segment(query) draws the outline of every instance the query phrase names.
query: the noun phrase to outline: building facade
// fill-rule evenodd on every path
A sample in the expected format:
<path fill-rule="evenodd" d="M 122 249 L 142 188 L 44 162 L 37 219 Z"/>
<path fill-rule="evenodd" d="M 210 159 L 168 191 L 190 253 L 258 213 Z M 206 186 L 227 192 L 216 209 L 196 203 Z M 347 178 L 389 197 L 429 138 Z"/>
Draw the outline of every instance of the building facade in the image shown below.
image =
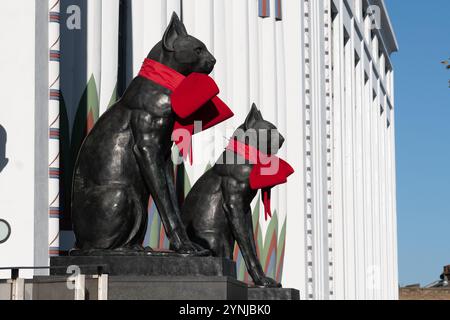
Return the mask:
<path fill-rule="evenodd" d="M 398 47 L 384 2 L 380 0 L 40 0 L 34 1 L 3 2 L 0 23 L 1 37 L 7 45 L 0 62 L 2 72 L 0 98 L 11 107 L 0 109 L 0 123 L 8 134 L 5 151 L 10 163 L 1 172 L 0 217 L 11 225 L 11 237 L 0 245 L 0 266 L 47 265 L 49 256 L 62 254 L 73 246 L 69 209 L 71 168 L 82 139 L 101 115 L 121 94 L 138 70 L 151 48 L 160 40 L 173 11 L 180 15 L 189 33 L 202 40 L 218 60 L 213 76 L 221 89 L 220 95 L 235 112 L 235 118 L 194 137 L 194 165 L 185 164 L 176 168 L 180 192 L 186 194 L 191 186 L 216 159 L 227 143 L 226 139 L 244 120 L 253 102 L 258 105 L 266 119 L 276 124 L 287 140 L 280 154 L 297 170 L 287 184 L 274 189 L 272 197 L 273 218 L 265 222 L 259 200 L 255 198 L 253 216 L 260 259 L 268 275 L 282 281 L 284 286 L 299 288 L 303 299 L 398 299 L 395 170 L 394 74 L 390 56 Z M 162 248 L 168 245 L 154 204 L 150 198 L 148 233 L 144 244 Z M 249 280 L 238 248 L 235 253 L 239 278 Z M 18 21 L 10 12 L 20 12 Z"/>

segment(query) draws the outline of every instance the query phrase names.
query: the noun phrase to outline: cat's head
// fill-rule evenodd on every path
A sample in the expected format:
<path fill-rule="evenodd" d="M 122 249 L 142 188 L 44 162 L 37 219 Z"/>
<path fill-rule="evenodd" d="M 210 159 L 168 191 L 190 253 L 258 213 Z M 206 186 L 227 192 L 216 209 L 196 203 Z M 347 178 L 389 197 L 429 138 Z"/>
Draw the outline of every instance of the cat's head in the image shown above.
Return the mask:
<path fill-rule="evenodd" d="M 253 104 L 251 109 L 245 120 L 244 124 L 239 127 L 233 135 L 233 138 L 257 148 L 262 152 L 270 155 L 272 154 L 276 154 L 283 144 L 285 140 L 283 136 L 279 132 L 276 126 L 270 122 L 263 119 L 262 115 L 255 104 Z"/>
<path fill-rule="evenodd" d="M 165 32 L 162 41 L 157 44 L 152 50 L 148 56 L 149 59 L 155 60 L 173 69 L 186 76 L 194 72 L 206 74 L 210 74 L 214 68 L 216 61 L 214 57 L 208 50 L 203 42 L 188 34 L 184 25 L 180 20 L 177 14 L 174 11 L 170 23 Z"/>

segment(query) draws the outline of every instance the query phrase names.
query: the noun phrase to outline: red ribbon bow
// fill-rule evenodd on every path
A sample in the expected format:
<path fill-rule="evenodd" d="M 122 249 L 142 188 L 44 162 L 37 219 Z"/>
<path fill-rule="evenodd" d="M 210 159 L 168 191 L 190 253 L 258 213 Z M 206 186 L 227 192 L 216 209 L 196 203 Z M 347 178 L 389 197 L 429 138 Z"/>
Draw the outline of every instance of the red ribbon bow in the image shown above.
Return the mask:
<path fill-rule="evenodd" d="M 288 177 L 294 173 L 294 169 L 285 161 L 278 157 L 273 155 L 268 155 L 263 153 L 254 147 L 243 143 L 235 139 L 232 139 L 227 147 L 227 149 L 241 156 L 254 165 L 249 178 L 250 187 L 254 190 L 262 189 L 262 198 L 264 206 L 265 218 L 267 222 L 268 217 L 272 217 L 270 202 L 270 196 L 271 190 L 274 186 L 286 183 Z"/>
<path fill-rule="evenodd" d="M 192 165 L 192 136 L 194 133 L 194 121 L 201 121 L 202 125 L 202 131 L 208 129 L 230 118 L 234 115 L 227 105 L 217 96 L 220 91 L 213 79 L 207 75 L 198 73 L 193 73 L 186 77 L 171 68 L 151 59 L 145 59 L 139 75 L 156 83 L 172 91 L 171 98 L 172 109 L 177 117 L 174 126 L 173 133 L 173 138 L 185 160 L 189 153 L 190 162 Z M 179 137 L 177 133 L 181 133 Z"/>

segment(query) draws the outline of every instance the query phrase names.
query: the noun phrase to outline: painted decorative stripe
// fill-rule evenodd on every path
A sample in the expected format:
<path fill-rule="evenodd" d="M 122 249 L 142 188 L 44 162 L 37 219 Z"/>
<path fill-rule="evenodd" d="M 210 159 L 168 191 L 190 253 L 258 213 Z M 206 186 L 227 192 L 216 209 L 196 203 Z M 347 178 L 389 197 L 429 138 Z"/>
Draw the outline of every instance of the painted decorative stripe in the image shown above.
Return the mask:
<path fill-rule="evenodd" d="M 281 282 L 282 278 L 283 269 L 284 265 L 285 245 L 285 241 L 282 242 L 281 247 L 282 248 L 278 248 L 278 252 L 281 249 L 281 252 L 279 260 L 277 262 L 277 268 L 276 277 L 275 279 L 279 282 Z"/>
<path fill-rule="evenodd" d="M 50 179 L 59 179 L 60 173 L 60 169 L 58 168 L 49 168 L 49 175 Z"/>
<path fill-rule="evenodd" d="M 49 213 L 50 217 L 59 218 L 62 212 L 61 208 L 57 207 L 50 207 L 49 209 Z"/>
<path fill-rule="evenodd" d="M 59 63 L 61 55 L 59 50 L 50 50 L 50 61 L 58 61 Z"/>
<path fill-rule="evenodd" d="M 50 12 L 49 16 L 50 22 L 59 23 L 60 21 L 60 13 L 58 12 Z"/>
<path fill-rule="evenodd" d="M 276 273 L 276 259 L 277 251 L 276 253 L 277 247 L 277 235 L 276 230 L 274 231 L 272 235 L 267 251 L 266 261 L 264 263 L 264 269 L 266 273 L 266 274 L 270 274 L 272 275 Z"/>
<path fill-rule="evenodd" d="M 49 256 L 58 256 L 63 252 L 58 248 L 60 247 L 49 247 Z"/>
<path fill-rule="evenodd" d="M 60 129 L 58 128 L 50 128 L 49 131 L 49 138 L 52 139 L 59 139 L 60 137 Z"/>
<path fill-rule="evenodd" d="M 60 90 L 56 89 L 50 89 L 50 92 L 49 97 L 50 95 L 50 100 L 55 100 L 59 101 L 60 100 L 60 96 L 61 96 Z"/>
<path fill-rule="evenodd" d="M 262 17 L 270 17 L 270 0 L 259 0 L 259 16 Z"/>
<path fill-rule="evenodd" d="M 283 19 L 282 10 L 282 0 L 274 0 L 276 1 L 275 10 L 275 16 L 276 20 L 281 20 Z"/>

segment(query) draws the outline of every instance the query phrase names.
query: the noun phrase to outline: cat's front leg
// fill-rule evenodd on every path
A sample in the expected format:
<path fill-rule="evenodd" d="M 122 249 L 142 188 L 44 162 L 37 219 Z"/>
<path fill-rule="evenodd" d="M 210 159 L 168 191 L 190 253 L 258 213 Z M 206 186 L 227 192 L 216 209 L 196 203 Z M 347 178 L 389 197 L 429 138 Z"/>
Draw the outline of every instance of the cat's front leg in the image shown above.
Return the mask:
<path fill-rule="evenodd" d="M 133 150 L 137 161 L 139 165 L 142 177 L 156 205 L 160 217 L 165 229 L 166 233 L 176 252 L 189 255 L 199 255 L 198 251 L 188 238 L 187 233 L 181 219 L 180 211 L 178 207 L 178 203 L 172 200 L 176 198 L 173 183 L 168 183 L 167 174 L 167 160 L 163 151 L 165 148 L 155 141 L 155 137 L 159 128 L 155 128 L 155 125 L 151 115 L 144 111 L 138 110 L 132 115 L 131 124 L 133 132 L 134 142 Z"/>
<path fill-rule="evenodd" d="M 250 275 L 254 281 L 255 285 L 265 287 L 281 287 L 281 285 L 271 278 L 266 277 L 260 262 L 257 256 L 256 248 L 252 223 L 248 217 L 251 216 L 251 209 L 244 199 L 247 187 L 235 179 L 233 178 L 225 178 L 222 183 L 222 187 L 224 198 L 224 208 L 232 230 L 233 235 L 238 244 Z"/>
<path fill-rule="evenodd" d="M 195 243 L 191 242 L 184 227 L 184 224 L 181 224 L 182 229 L 177 231 L 183 236 L 177 238 L 173 241 L 171 241 L 171 249 L 181 253 L 194 254 L 198 256 L 207 256 L 212 253 L 208 250 L 203 248 Z M 181 212 L 177 196 L 175 183 L 174 170 L 174 165 L 171 156 L 169 155 L 166 160 L 165 171 L 166 181 L 169 191 L 171 202 L 177 216 L 181 219 Z M 176 241 L 179 239 L 181 241 Z"/>

